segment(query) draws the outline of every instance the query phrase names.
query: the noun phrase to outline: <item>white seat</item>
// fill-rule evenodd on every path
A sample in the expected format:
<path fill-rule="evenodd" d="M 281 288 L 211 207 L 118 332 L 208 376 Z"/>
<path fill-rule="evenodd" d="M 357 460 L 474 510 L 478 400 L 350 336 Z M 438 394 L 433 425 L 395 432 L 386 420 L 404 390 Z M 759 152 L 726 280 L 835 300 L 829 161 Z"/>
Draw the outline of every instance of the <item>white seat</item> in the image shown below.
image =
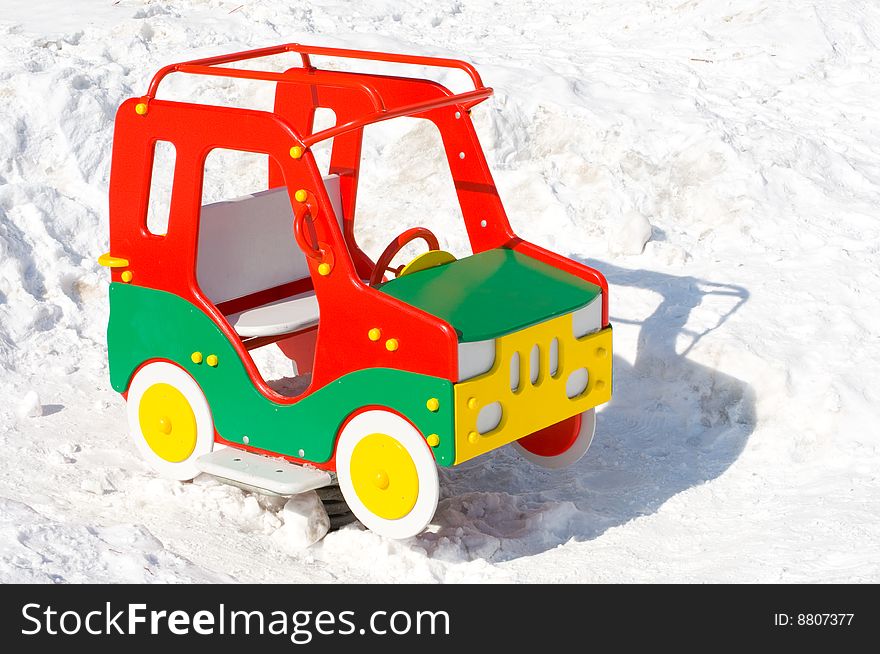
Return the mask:
<path fill-rule="evenodd" d="M 197 278 L 201 289 L 212 302 L 218 304 L 309 277 L 308 261 L 296 242 L 293 233 L 293 214 L 287 187 L 279 187 L 230 200 L 206 205 L 201 208 L 197 265 Z M 227 316 L 228 320 L 238 334 L 243 337 L 277 336 L 317 325 L 319 320 L 318 304 L 313 292 Z M 339 175 L 328 175 L 323 179 L 336 219 L 340 225 L 342 216 Z"/>
<path fill-rule="evenodd" d="M 295 241 L 293 230 L 294 216 L 287 187 L 279 187 L 242 197 L 206 205 L 201 208 L 197 264 L 197 280 L 202 291 L 215 305 L 305 278 L 309 278 L 310 274 L 306 257 Z M 341 203 L 339 175 L 329 175 L 323 179 L 336 218 L 341 227 Z"/>
<path fill-rule="evenodd" d="M 243 337 L 251 337 L 274 336 L 297 331 L 317 325 L 319 321 L 319 314 L 318 303 L 314 293 L 311 292 L 300 296 L 265 305 L 229 316 L 229 321 L 237 333 Z"/>

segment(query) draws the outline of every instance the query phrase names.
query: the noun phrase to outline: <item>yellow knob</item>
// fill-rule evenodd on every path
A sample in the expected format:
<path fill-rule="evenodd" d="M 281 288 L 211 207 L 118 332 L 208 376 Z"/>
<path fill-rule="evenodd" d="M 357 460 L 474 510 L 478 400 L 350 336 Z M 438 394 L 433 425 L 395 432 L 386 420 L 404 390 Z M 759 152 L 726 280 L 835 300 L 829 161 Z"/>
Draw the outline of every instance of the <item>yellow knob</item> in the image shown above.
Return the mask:
<path fill-rule="evenodd" d="M 122 281 L 126 283 L 130 283 L 131 282 L 133 278 L 133 274 L 131 271 L 127 270 L 121 273 L 121 277 Z"/>
<path fill-rule="evenodd" d="M 476 398 L 472 397 L 467 400 L 467 407 L 472 410 L 476 409 L 478 405 L 478 402 Z"/>
<path fill-rule="evenodd" d="M 378 341 L 381 336 L 381 330 L 378 328 L 371 328 L 368 332 L 368 338 L 372 341 Z"/>
<path fill-rule="evenodd" d="M 326 263 L 320 263 L 318 266 L 318 271 L 321 276 L 326 276 L 330 274 L 331 268 L 330 264 Z"/>
<path fill-rule="evenodd" d="M 436 412 L 439 410 L 440 404 L 439 400 L 436 398 L 431 398 L 427 400 L 426 405 L 427 409 L 432 412 Z"/>
<path fill-rule="evenodd" d="M 603 358 L 607 356 L 607 351 L 604 347 L 600 347 L 598 348 L 597 348 L 595 353 L 597 357 L 602 358 Z"/>
<path fill-rule="evenodd" d="M 432 434 L 427 437 L 427 443 L 432 447 L 437 447 L 440 442 L 439 436 L 436 434 Z"/>
<path fill-rule="evenodd" d="M 468 435 L 468 439 L 471 444 L 476 443 L 476 442 L 478 438 L 478 433 L 475 431 L 471 431 Z"/>
<path fill-rule="evenodd" d="M 206 359 L 206 364 L 207 362 L 208 366 L 215 367 L 218 365 L 219 361 L 217 355 L 213 354 L 209 354 Z"/>
<path fill-rule="evenodd" d="M 196 351 L 192 353 L 191 358 L 192 362 L 196 364 L 201 364 L 203 361 L 203 356 L 201 352 L 197 351 Z"/>
<path fill-rule="evenodd" d="M 381 490 L 387 489 L 390 483 L 388 475 L 384 470 L 381 470 L 376 473 L 374 480 L 375 486 Z"/>
<path fill-rule="evenodd" d="M 142 102 L 137 104 L 136 103 L 135 110 L 138 115 L 145 115 L 147 112 L 147 108 L 148 110 L 147 104 Z"/>
<path fill-rule="evenodd" d="M 290 156 L 294 159 L 298 159 L 302 157 L 304 150 L 301 146 L 294 146 L 290 148 Z"/>
<path fill-rule="evenodd" d="M 308 195 L 306 190 L 302 189 L 295 191 L 295 197 L 296 201 L 301 202 L 305 202 L 307 198 Z"/>
<path fill-rule="evenodd" d="M 167 435 L 171 433 L 172 427 L 170 419 L 164 416 L 159 419 L 158 424 L 159 429 L 163 434 Z"/>
<path fill-rule="evenodd" d="M 385 345 L 387 350 L 392 352 L 397 350 L 399 346 L 398 339 L 392 338 L 387 340 Z"/>
<path fill-rule="evenodd" d="M 597 380 L 595 384 L 595 389 L 600 390 L 604 389 L 606 384 L 603 380 Z"/>

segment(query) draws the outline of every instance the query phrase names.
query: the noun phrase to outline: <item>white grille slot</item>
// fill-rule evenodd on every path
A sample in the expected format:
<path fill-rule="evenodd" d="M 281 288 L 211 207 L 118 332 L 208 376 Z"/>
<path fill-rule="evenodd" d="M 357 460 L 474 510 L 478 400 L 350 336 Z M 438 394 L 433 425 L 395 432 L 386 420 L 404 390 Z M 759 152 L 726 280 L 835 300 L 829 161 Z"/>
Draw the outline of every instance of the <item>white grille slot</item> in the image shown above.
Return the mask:
<path fill-rule="evenodd" d="M 536 384 L 540 375 L 540 347 L 535 343 L 530 352 L 530 380 L 532 385 Z"/>
<path fill-rule="evenodd" d="M 486 434 L 497 428 L 501 421 L 503 412 L 501 404 L 496 401 L 481 408 L 477 418 L 476 424 L 478 433 L 482 435 Z"/>
<path fill-rule="evenodd" d="M 559 348 L 560 346 L 558 338 L 554 337 L 550 343 L 549 352 L 549 365 L 548 374 L 552 377 L 556 377 L 559 370 Z"/>
<path fill-rule="evenodd" d="M 569 399 L 573 399 L 581 395 L 586 390 L 589 379 L 589 375 L 586 368 L 578 368 L 569 375 L 566 384 L 566 394 Z"/>
<path fill-rule="evenodd" d="M 510 385 L 511 391 L 516 392 L 520 389 L 520 356 L 519 352 L 515 352 L 511 357 L 510 364 Z"/>

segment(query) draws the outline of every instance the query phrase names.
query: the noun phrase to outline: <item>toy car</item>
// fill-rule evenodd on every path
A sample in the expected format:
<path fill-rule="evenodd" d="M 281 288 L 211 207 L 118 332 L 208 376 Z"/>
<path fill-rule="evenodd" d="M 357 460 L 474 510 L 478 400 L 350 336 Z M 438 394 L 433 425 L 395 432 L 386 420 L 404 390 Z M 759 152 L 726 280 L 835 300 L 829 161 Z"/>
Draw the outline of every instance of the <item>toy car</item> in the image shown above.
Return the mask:
<path fill-rule="evenodd" d="M 419 533 L 433 520 L 439 493 L 437 466 L 453 466 L 512 442 L 527 460 L 553 468 L 575 463 L 586 451 L 595 432 L 595 407 L 611 399 L 612 347 L 607 281 L 599 272 L 518 238 L 511 229 L 470 118 L 471 108 L 492 94 L 471 64 L 456 60 L 289 44 L 166 66 L 154 76 L 146 95 L 123 102 L 116 117 L 110 185 L 110 250 L 98 261 L 111 269 L 108 347 L 112 387 L 126 397 L 129 430 L 140 452 L 160 474 L 184 481 L 204 472 L 246 488 L 285 497 L 336 482 L 355 516 L 370 530 L 402 539 Z M 440 249 L 436 235 L 421 226 L 401 232 L 375 262 L 355 244 L 354 224 L 363 127 L 403 115 L 431 121 L 439 129 L 473 254 L 460 259 Z M 275 82 L 274 112 L 156 99 L 159 84 L 172 72 Z M 205 156 L 216 147 L 268 155 L 265 190 L 223 202 L 201 205 Z M 311 60 L 321 56 L 457 69 L 469 75 L 475 90 L 455 94 L 436 82 L 424 79 L 318 69 Z M 176 153 L 169 221 L 165 235 L 150 233 L 146 221 L 157 140 L 173 143 Z M 292 359 L 309 386 L 293 398 L 272 390 L 256 367 L 249 351 L 275 345 Z M 298 54 L 302 64 L 280 73 L 222 65 L 287 53 Z M 390 265 L 400 248 L 418 238 L 428 250 L 400 267 Z M 311 147 L 333 138 L 329 175 L 320 175 Z M 314 132 L 315 108 L 332 108 L 337 124 Z"/>

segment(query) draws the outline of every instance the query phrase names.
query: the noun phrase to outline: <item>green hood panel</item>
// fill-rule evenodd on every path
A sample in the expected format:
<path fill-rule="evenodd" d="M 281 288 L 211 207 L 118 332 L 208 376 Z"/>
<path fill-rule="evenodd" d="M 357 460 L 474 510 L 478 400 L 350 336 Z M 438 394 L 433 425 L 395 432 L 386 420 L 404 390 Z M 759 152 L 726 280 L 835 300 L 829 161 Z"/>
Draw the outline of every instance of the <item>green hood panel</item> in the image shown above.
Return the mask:
<path fill-rule="evenodd" d="M 602 292 L 599 287 L 523 254 L 504 248 L 487 251 L 440 266 L 400 277 L 383 284 L 379 290 L 445 320 L 456 329 L 462 342 L 480 341 L 499 337 L 572 311 L 588 304 Z"/>
<path fill-rule="evenodd" d="M 454 458 L 452 382 L 444 379 L 386 368 L 368 368 L 348 374 L 292 404 L 278 403 L 264 396 L 253 384 L 237 352 L 218 326 L 199 308 L 171 293 L 113 282 L 110 286 L 110 320 L 108 328 L 108 344 L 111 384 L 117 392 L 125 392 L 136 369 L 145 362 L 158 359 L 170 360 L 187 371 L 200 386 L 208 401 L 217 432 L 228 441 L 241 444 L 246 435 L 252 447 L 318 463 L 326 462 L 332 457 L 338 430 L 347 417 L 358 409 L 369 406 L 389 408 L 408 418 L 424 435 L 437 434 L 441 443 L 432 449 L 439 465 L 452 465 Z M 197 351 L 218 356 L 217 367 L 192 363 L 191 354 Z M 435 413 L 426 409 L 426 400 L 433 397 L 440 401 L 440 409 Z"/>

